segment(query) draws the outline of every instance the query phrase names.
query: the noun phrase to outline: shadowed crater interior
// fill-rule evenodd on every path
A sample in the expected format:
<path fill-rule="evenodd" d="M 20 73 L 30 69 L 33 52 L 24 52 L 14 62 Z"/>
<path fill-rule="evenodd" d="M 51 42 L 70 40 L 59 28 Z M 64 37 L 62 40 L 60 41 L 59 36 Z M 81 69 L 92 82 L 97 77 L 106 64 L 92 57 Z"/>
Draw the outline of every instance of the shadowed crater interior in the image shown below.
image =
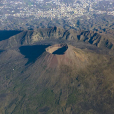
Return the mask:
<path fill-rule="evenodd" d="M 28 58 L 28 63 L 27 61 L 26 66 L 27 64 L 35 62 L 37 58 L 41 55 L 42 55 L 42 54 L 48 46 L 51 46 L 49 45 L 35 45 L 31 46 L 21 46 L 19 49 L 21 53 L 22 54 L 26 57 L 24 58 Z"/>
<path fill-rule="evenodd" d="M 48 46 L 50 47 L 46 48 L 46 51 L 52 54 L 55 54 L 60 55 L 64 54 L 67 49 L 68 49 L 68 45 L 66 44 L 56 44 L 52 46 Z"/>

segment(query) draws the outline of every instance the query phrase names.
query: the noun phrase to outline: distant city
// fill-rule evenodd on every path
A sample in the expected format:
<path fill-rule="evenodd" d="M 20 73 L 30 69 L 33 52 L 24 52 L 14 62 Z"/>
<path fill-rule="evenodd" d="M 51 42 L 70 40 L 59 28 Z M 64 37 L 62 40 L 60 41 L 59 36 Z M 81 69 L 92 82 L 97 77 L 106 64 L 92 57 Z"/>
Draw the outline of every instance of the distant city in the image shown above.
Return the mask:
<path fill-rule="evenodd" d="M 0 5 L 0 29 L 24 29 L 25 26 L 25 29 L 28 25 L 28 28 L 32 28 L 32 23 L 35 28 L 37 28 L 37 21 L 41 20 L 42 19 L 46 19 L 51 21 L 55 19 L 63 19 L 69 23 L 71 24 L 69 25 L 73 27 L 77 26 L 75 24 L 76 22 L 72 20 L 77 20 L 75 19 L 79 18 L 83 20 L 83 15 L 87 20 L 92 19 L 94 14 L 102 14 L 114 16 L 114 2 L 111 0 L 4 0 Z M 31 27 L 30 26 L 31 24 Z"/>

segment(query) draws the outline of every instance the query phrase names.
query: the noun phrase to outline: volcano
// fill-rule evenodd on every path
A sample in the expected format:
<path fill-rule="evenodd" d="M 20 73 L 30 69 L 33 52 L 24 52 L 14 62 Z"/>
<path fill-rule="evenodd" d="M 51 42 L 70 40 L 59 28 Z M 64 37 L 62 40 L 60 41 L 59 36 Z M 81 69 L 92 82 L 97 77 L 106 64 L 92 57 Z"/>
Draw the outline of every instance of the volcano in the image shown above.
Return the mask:
<path fill-rule="evenodd" d="M 49 29 L 41 29 L 33 31 L 25 31 L 2 41 L 0 41 L 0 89 L 0 113 L 3 114 L 114 114 L 114 108 L 113 110 L 114 102 L 114 85 L 114 57 L 113 42 L 109 42 L 109 40 L 107 44 L 104 44 L 105 40 L 100 41 L 101 37 L 96 34 L 96 40 L 93 36 L 91 39 L 94 43 L 80 41 L 83 39 L 87 39 L 87 35 L 91 37 L 92 32 L 84 33 L 79 36 L 79 32 L 67 31 L 58 28 L 53 30 L 53 28 Z M 65 35 L 69 32 L 70 35 Z M 79 41 L 76 40 L 78 37 Z M 75 37 L 76 33 L 78 35 Z M 85 34 L 85 36 L 81 36 Z"/>

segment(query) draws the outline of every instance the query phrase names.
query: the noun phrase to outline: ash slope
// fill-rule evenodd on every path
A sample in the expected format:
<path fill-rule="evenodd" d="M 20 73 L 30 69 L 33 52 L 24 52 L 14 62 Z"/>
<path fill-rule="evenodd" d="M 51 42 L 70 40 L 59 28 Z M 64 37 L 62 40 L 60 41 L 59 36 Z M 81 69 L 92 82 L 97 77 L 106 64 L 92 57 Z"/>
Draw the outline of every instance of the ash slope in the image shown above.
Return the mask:
<path fill-rule="evenodd" d="M 73 43 L 75 40 L 67 42 L 64 40 L 54 40 L 54 42 L 51 41 L 53 40 L 41 42 L 36 45 L 30 45 L 33 43 L 27 42 L 30 40 L 24 40 L 25 37 L 22 38 L 20 34 L 20 39 L 17 34 L 16 36 L 1 42 L 0 43 L 5 45 L 4 49 L 2 44 L 1 46 L 1 50 L 5 50 L 0 53 L 0 70 L 1 68 L 0 77 L 0 112 L 3 114 L 21 114 L 19 113 L 26 114 L 36 113 L 41 114 L 53 114 L 51 113 L 58 114 L 88 114 L 88 113 L 93 114 L 113 114 L 114 112 L 113 105 L 114 107 L 114 95 L 113 91 L 114 89 L 113 85 L 114 81 L 114 56 L 110 56 L 109 54 L 104 54 L 95 52 L 96 50 L 100 50 L 100 48 L 96 48 L 95 46 L 91 46 L 87 44 L 80 46 L 78 46 L 82 43 Z M 62 52 L 58 54 L 57 51 L 58 50 L 65 46 L 66 48 Z M 20 41 L 24 41 L 25 43 L 20 44 Z M 59 43 L 60 41 L 65 43 L 63 44 Z M 90 50 L 90 47 L 95 50 Z M 71 43 L 76 47 L 70 45 Z M 58 47 L 55 49 L 52 47 Z M 111 50 L 113 53 L 113 49 L 110 49 Z M 28 34 L 28 39 L 30 37 Z"/>

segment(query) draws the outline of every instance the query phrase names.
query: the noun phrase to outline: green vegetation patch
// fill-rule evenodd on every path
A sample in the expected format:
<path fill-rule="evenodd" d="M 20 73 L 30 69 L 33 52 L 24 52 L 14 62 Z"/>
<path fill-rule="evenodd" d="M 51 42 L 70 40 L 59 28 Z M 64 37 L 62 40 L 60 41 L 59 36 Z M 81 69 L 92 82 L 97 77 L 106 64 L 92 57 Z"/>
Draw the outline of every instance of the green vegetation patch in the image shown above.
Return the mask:
<path fill-rule="evenodd" d="M 79 96 L 80 95 L 78 90 L 76 90 L 72 92 L 68 97 L 67 101 L 67 105 L 74 104 L 76 104 L 77 100 L 78 102 Z"/>
<path fill-rule="evenodd" d="M 35 96 L 32 96 L 30 99 L 31 103 L 33 103 L 37 104 L 38 108 L 40 107 L 47 106 L 53 106 L 55 102 L 55 95 L 53 91 L 49 89 L 47 89 L 45 90 L 39 94 Z"/>

